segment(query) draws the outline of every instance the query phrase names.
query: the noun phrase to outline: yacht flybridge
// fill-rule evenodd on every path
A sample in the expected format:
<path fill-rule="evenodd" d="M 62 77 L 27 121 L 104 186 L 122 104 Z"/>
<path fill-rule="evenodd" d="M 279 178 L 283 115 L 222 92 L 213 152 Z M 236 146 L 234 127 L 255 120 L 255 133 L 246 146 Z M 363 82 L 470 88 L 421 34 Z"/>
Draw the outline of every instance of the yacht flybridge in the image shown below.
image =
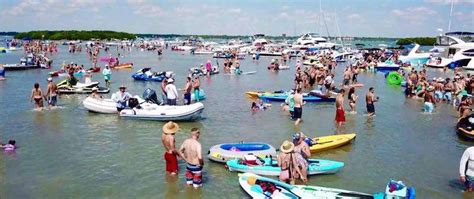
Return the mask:
<path fill-rule="evenodd" d="M 326 49 L 330 49 L 334 48 L 337 44 L 330 42 L 328 42 L 328 40 L 320 36 L 319 34 L 315 33 L 307 33 L 298 38 L 297 40 L 292 46 L 293 49 L 306 49 L 311 48 Z"/>

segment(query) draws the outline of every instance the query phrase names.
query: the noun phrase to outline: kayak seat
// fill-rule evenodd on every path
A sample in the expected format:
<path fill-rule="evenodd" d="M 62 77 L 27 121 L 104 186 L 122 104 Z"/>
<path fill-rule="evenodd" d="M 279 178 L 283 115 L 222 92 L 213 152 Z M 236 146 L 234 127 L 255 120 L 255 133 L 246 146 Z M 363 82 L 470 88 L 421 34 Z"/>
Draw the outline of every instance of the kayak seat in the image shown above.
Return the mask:
<path fill-rule="evenodd" d="M 251 191 L 258 193 L 262 193 L 263 195 L 263 190 L 260 185 L 255 185 L 257 184 L 251 186 Z"/>

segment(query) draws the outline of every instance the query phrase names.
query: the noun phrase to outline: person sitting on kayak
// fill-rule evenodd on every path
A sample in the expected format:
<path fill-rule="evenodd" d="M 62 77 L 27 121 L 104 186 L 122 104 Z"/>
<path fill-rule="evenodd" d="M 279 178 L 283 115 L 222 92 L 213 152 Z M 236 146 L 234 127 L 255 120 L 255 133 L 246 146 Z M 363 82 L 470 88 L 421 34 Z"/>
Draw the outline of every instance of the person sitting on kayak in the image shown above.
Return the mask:
<path fill-rule="evenodd" d="M 293 139 L 292 139 L 295 146 L 294 148 L 295 156 L 297 163 L 297 165 L 301 171 L 301 175 L 300 177 L 304 182 L 308 179 L 307 178 L 308 160 L 309 157 L 311 157 L 311 153 L 308 145 L 306 141 L 305 142 L 306 137 L 301 131 L 300 133 L 296 133 L 293 135 Z"/>
<path fill-rule="evenodd" d="M 127 107 L 127 101 L 132 97 L 131 94 L 125 91 L 126 89 L 127 88 L 123 85 L 122 84 L 119 88 L 119 91 L 113 94 L 112 96 L 112 100 L 116 102 L 117 111 L 119 112 Z"/>
<path fill-rule="evenodd" d="M 266 197 L 267 198 L 278 198 L 283 196 L 286 197 L 286 195 L 281 194 L 279 189 L 278 188 L 274 183 L 262 181 L 257 179 L 255 176 L 249 176 L 247 179 L 247 183 L 251 186 L 257 186 L 261 188 L 263 193 Z"/>
<path fill-rule="evenodd" d="M 14 140 L 9 140 L 7 144 L 3 145 L 0 145 L 0 148 L 4 148 L 2 149 L 6 152 L 10 151 L 14 151 L 16 148 L 16 141 Z"/>

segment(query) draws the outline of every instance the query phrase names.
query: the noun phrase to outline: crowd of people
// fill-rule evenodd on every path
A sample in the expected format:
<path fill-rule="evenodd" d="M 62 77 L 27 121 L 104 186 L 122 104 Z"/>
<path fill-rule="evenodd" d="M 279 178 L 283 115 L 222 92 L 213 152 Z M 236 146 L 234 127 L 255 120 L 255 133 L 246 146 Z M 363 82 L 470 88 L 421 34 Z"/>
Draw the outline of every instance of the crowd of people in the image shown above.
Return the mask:
<path fill-rule="evenodd" d="M 296 60 L 294 80 L 291 89 L 283 106 L 283 110 L 288 112 L 295 125 L 299 125 L 303 120 L 303 108 L 306 103 L 303 98 L 307 95 L 315 95 L 319 97 L 335 98 L 335 116 L 334 120 L 337 128 L 343 126 L 346 120 L 346 110 L 350 110 L 350 114 L 356 114 L 358 97 L 355 90 L 363 86 L 357 78 L 360 73 L 381 59 L 387 59 L 383 53 L 377 52 L 373 54 L 364 54 L 363 59 L 353 64 L 347 65 L 340 74 L 336 74 L 336 67 L 337 63 L 331 57 L 330 53 L 316 54 L 311 57 L 315 62 L 309 65 L 303 65 L 301 60 Z M 436 111 L 436 106 L 441 103 L 450 104 L 456 108 L 459 113 L 459 119 L 471 115 L 471 96 L 474 89 L 474 75 L 464 75 L 455 69 L 453 77 L 436 77 L 430 78 L 426 69 L 414 70 L 401 69 L 397 71 L 405 80 L 405 94 L 408 99 L 420 99 L 424 101 L 422 110 L 429 113 Z M 166 172 L 172 175 L 179 174 L 178 157 L 186 162 L 186 169 L 185 176 L 187 184 L 196 188 L 202 187 L 202 172 L 204 164 L 201 145 L 199 141 L 201 131 L 197 128 L 190 129 L 190 137 L 184 141 L 179 149 L 176 146 L 175 134 L 179 131 L 179 124 L 172 122 L 167 122 L 162 129 L 162 143 L 165 149 Z M 307 138 L 302 132 L 294 134 L 291 141 L 285 140 L 280 147 L 280 153 L 277 157 L 278 165 L 282 171 L 279 177 L 281 181 L 294 184 L 295 180 L 307 181 L 308 159 L 311 155 Z M 200 90 L 200 76 L 191 74 L 186 77 L 186 82 L 183 89 L 177 89 L 174 77 L 167 77 L 160 85 L 162 96 L 162 104 L 174 106 L 180 101 L 180 92 L 182 92 L 183 105 L 190 105 L 193 93 L 195 101 L 199 101 Z M 31 93 L 30 102 L 34 102 L 37 109 L 43 108 L 45 100 L 50 108 L 57 105 L 58 86 L 48 77 L 47 91 L 43 93 L 40 87 L 39 83 L 35 83 Z M 471 191 L 474 184 L 474 169 L 464 163 L 474 161 L 474 149 L 468 148 L 461 159 L 460 174 L 460 180 L 466 183 L 467 190 Z M 126 87 L 122 85 L 117 92 L 112 95 L 112 99 L 117 103 L 117 111 L 125 110 L 132 95 L 126 91 Z M 375 104 L 380 98 L 376 96 L 374 87 L 368 87 L 365 97 L 367 116 L 371 117 L 375 116 Z M 40 43 L 33 42 L 25 44 L 25 51 L 33 53 L 47 52 L 52 53 L 56 47 L 52 44 L 44 46 Z M 236 58 L 226 59 L 224 61 L 224 72 L 229 73 L 233 72 L 237 74 L 241 73 L 239 60 Z M 78 81 L 74 76 L 75 72 L 84 70 L 83 66 L 72 63 L 63 65 L 62 69 L 69 74 L 68 81 Z M 95 68 L 98 57 L 101 47 L 92 45 L 85 48 Z M 269 107 L 264 101 L 259 100 L 252 103 L 251 110 L 255 112 Z M 105 82 L 109 87 L 112 74 L 108 63 L 102 71 Z M 201 66 L 209 74 L 213 70 L 210 60 Z M 90 96 L 94 98 L 103 98 L 97 92 L 98 88 L 93 88 Z M 15 141 L 13 140 L 0 148 L 15 148 Z M 342 78 L 342 83 L 335 83 L 336 75 Z M 389 59 L 396 59 L 397 53 Z M 280 63 L 275 61 L 272 67 Z M 349 105 L 348 109 L 344 108 L 345 104 Z M 118 59 L 113 63 L 118 63 Z"/>

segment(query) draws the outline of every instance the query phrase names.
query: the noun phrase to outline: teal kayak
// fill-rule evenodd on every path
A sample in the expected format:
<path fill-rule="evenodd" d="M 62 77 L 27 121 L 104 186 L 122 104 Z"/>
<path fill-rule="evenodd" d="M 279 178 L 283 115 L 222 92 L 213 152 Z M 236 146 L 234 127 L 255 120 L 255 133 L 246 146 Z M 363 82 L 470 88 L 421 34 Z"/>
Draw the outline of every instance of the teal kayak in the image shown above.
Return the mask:
<path fill-rule="evenodd" d="M 227 161 L 226 164 L 230 171 L 248 172 L 260 175 L 269 176 L 280 176 L 281 168 L 277 166 L 277 161 L 269 158 L 264 158 L 259 160 L 265 161 L 263 165 L 248 165 L 244 163 L 244 161 L 237 159 Z M 325 174 L 335 173 L 344 167 L 344 163 L 335 161 L 318 159 L 309 159 L 308 175 Z"/>

